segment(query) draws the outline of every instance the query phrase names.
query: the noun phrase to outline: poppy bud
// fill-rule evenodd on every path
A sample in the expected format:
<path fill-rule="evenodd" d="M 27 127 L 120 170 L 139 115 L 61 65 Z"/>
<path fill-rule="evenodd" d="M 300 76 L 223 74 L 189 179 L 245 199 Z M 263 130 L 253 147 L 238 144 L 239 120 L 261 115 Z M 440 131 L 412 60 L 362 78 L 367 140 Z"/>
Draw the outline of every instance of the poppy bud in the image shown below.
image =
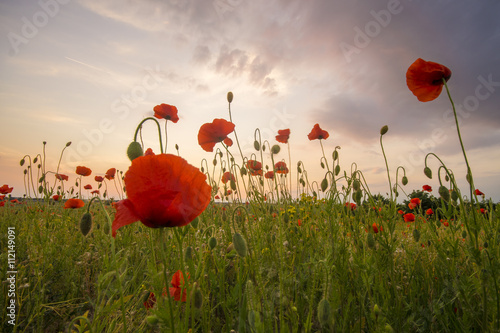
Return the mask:
<path fill-rule="evenodd" d="M 25 162 L 25 161 L 24 157 L 20 162 L 20 166 L 23 166 Z"/>
<path fill-rule="evenodd" d="M 73 143 L 71 141 L 66 143 L 66 147 L 68 147 Z"/>
<path fill-rule="evenodd" d="M 38 189 L 39 193 L 42 193 L 43 191 L 43 187 L 41 184 Z"/>
<path fill-rule="evenodd" d="M 216 247 L 217 243 L 217 241 L 215 237 L 211 237 L 208 242 L 208 243 L 210 250 L 212 250 Z"/>
<path fill-rule="evenodd" d="M 45 179 L 45 175 L 42 175 L 39 180 L 39 183 L 42 183 Z"/>
<path fill-rule="evenodd" d="M 245 240 L 239 233 L 235 233 L 233 236 L 233 241 L 234 247 L 236 251 L 241 257 L 245 257 L 247 254 L 247 244 Z"/>
<path fill-rule="evenodd" d="M 465 230 L 463 230 L 462 234 L 462 238 L 466 238 L 467 236 L 467 231 Z"/>
<path fill-rule="evenodd" d="M 80 230 L 83 236 L 86 236 L 90 231 L 92 227 L 92 215 L 88 212 L 86 212 L 82 217 L 80 221 Z"/>
<path fill-rule="evenodd" d="M 408 184 L 408 178 L 405 176 L 403 176 L 402 179 L 402 183 L 404 186 Z"/>
<path fill-rule="evenodd" d="M 104 222 L 103 231 L 105 235 L 106 233 L 106 235 L 110 233 L 110 224 L 106 222 L 105 224 Z"/>
<path fill-rule="evenodd" d="M 260 144 L 256 139 L 254 142 L 254 146 L 255 150 L 259 151 L 260 149 Z"/>
<path fill-rule="evenodd" d="M 247 175 L 247 169 L 245 168 L 241 168 L 240 171 L 241 176 L 243 176 Z"/>
<path fill-rule="evenodd" d="M 447 183 L 450 179 L 447 173 L 445 176 L 445 180 Z"/>
<path fill-rule="evenodd" d="M 233 191 L 235 191 L 237 188 L 236 183 L 232 178 L 230 181 L 230 186 Z"/>
<path fill-rule="evenodd" d="M 429 167 L 425 167 L 424 170 L 424 174 L 430 179 L 432 179 L 432 171 Z"/>
<path fill-rule="evenodd" d="M 178 144 L 175 144 L 175 148 L 178 152 L 179 148 Z"/>
<path fill-rule="evenodd" d="M 280 147 L 279 145 L 273 145 L 271 149 L 271 151 L 273 154 L 277 154 L 279 153 L 281 148 Z"/>
<path fill-rule="evenodd" d="M 375 303 L 373 310 L 375 316 L 377 317 L 379 316 L 381 312 L 379 306 L 376 304 Z"/>
<path fill-rule="evenodd" d="M 300 166 L 298 166 L 297 169 L 298 173 L 302 173 L 302 170 Z"/>
<path fill-rule="evenodd" d="M 325 192 L 328 186 L 328 182 L 326 178 L 324 178 L 321 183 L 321 189 L 324 193 Z"/>
<path fill-rule="evenodd" d="M 451 193 L 451 197 L 453 201 L 457 201 L 458 199 L 458 195 L 457 191 L 453 190 Z"/>
<path fill-rule="evenodd" d="M 326 168 L 325 167 L 324 163 L 322 161 L 320 164 L 322 169 Z"/>
<path fill-rule="evenodd" d="M 230 104 L 233 100 L 233 94 L 232 92 L 228 92 L 227 95 L 227 100 Z"/>
<path fill-rule="evenodd" d="M 332 155 L 333 161 L 337 160 L 338 158 L 338 151 L 336 150 L 334 150 Z"/>
<path fill-rule="evenodd" d="M 380 132 L 381 136 L 382 136 L 388 132 L 388 127 L 389 126 L 385 125 L 380 129 Z"/>
<path fill-rule="evenodd" d="M 317 192 L 315 191 L 312 192 L 313 196 L 313 197 L 317 197 Z"/>
<path fill-rule="evenodd" d="M 438 192 L 443 199 L 444 201 L 448 202 L 450 199 L 450 194 L 448 190 L 445 186 L 441 185 L 439 188 Z"/>
<path fill-rule="evenodd" d="M 191 298 L 193 302 L 194 307 L 197 309 L 201 309 L 201 308 L 203 304 L 203 296 L 197 283 L 196 281 L 193 285 L 193 289 Z"/>
<path fill-rule="evenodd" d="M 24 175 L 28 174 L 27 173 L 27 169 L 24 170 Z"/>
<path fill-rule="evenodd" d="M 337 176 L 340 172 L 340 167 L 338 164 L 335 168 L 335 175 Z"/>
<path fill-rule="evenodd" d="M 468 172 L 466 175 L 466 179 L 469 184 L 471 183 L 472 179 L 471 174 Z"/>
<path fill-rule="evenodd" d="M 329 324 L 331 319 L 331 308 L 330 304 L 326 298 L 323 298 L 318 305 L 318 310 L 317 308 L 318 314 L 318 321 L 320 322 L 321 326 L 325 326 Z"/>
<path fill-rule="evenodd" d="M 359 191 L 360 189 L 360 182 L 356 179 L 354 179 L 353 182 L 353 187 L 354 191 Z"/>
<path fill-rule="evenodd" d="M 152 326 L 156 326 L 159 322 L 159 318 L 155 315 L 151 315 L 146 318 L 147 323 Z"/>
<path fill-rule="evenodd" d="M 184 254 L 184 260 L 187 262 L 191 261 L 193 256 L 193 250 L 191 246 L 188 246 L 185 251 Z"/>
<path fill-rule="evenodd" d="M 375 240 L 373 236 L 373 233 L 368 233 L 367 238 L 367 244 L 370 249 L 373 249 L 375 246 Z"/>
<path fill-rule="evenodd" d="M 393 333 L 394 331 L 392 327 L 387 322 L 384 328 L 384 331 L 387 333 Z"/>
<path fill-rule="evenodd" d="M 38 159 L 38 157 L 35 157 L 33 160 L 33 164 L 37 163 Z"/>
<path fill-rule="evenodd" d="M 354 197 L 355 202 L 359 204 L 358 205 L 360 204 L 362 195 L 362 191 L 361 190 L 356 192 L 355 192 L 353 197 Z"/>
<path fill-rule="evenodd" d="M 213 160 L 213 165 L 216 166 L 217 164 L 217 160 L 215 157 Z"/>
<path fill-rule="evenodd" d="M 127 149 L 127 154 L 128 158 L 132 161 L 136 158 L 142 156 L 143 156 L 143 150 L 139 142 L 135 141 L 131 142 Z"/>
<path fill-rule="evenodd" d="M 414 229 L 413 232 L 413 237 L 416 243 L 417 242 L 418 242 L 420 238 L 420 231 L 418 229 Z"/>

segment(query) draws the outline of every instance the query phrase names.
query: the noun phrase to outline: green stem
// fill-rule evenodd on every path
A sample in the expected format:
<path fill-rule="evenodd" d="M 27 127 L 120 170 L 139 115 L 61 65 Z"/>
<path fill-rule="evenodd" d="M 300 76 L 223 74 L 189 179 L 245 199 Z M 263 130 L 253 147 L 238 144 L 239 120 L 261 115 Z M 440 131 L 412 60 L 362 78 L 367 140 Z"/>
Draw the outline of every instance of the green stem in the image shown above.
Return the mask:
<path fill-rule="evenodd" d="M 383 134 L 380 137 L 380 143 L 386 166 L 387 173 L 389 185 L 390 191 L 391 204 L 393 203 L 393 199 L 392 186 L 390 177 L 390 173 L 388 164 L 382 141 Z"/>
<path fill-rule="evenodd" d="M 149 120 L 151 120 L 155 121 L 156 124 L 158 129 L 159 139 L 160 146 L 160 150 L 162 154 L 164 153 L 162 140 L 161 133 L 160 125 L 157 119 L 152 117 L 149 117 L 142 120 L 137 127 L 134 136 L 134 141 L 137 141 L 137 136 L 139 131 L 142 127 L 142 124 Z"/>

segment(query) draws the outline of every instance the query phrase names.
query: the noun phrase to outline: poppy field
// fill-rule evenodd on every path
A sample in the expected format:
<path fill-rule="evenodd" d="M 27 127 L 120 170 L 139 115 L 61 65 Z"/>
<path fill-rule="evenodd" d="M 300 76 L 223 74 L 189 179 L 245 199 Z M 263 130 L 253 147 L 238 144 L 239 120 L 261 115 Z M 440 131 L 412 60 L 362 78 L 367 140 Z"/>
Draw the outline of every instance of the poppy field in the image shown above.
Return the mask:
<path fill-rule="evenodd" d="M 500 332 L 500 222 L 498 206 L 476 187 L 458 125 L 457 132 L 464 159 L 463 170 L 452 170 L 433 152 L 425 157 L 423 173 L 432 181 L 409 193 L 404 166 L 390 171 L 386 159 L 388 197 L 372 193 L 361 171 L 355 166 L 341 166 L 339 147 L 327 152 L 322 144 L 330 135 L 316 123 L 307 137 L 317 148 L 324 177 L 310 180 L 304 163 L 291 164 L 288 140 L 294 129 L 278 130 L 276 142 L 260 141 L 258 128 L 255 132 L 254 153 L 246 157 L 241 150 L 231 114 L 232 92 L 227 93 L 229 119 L 216 118 L 200 127 L 197 140 L 202 149 L 213 154 L 213 160 L 203 160 L 198 167 L 190 164 L 178 153 L 165 153 L 167 126 L 179 120 L 177 107 L 165 103 L 154 107 L 152 116 L 141 121 L 126 151 L 131 163 L 127 170 L 109 169 L 99 177 L 90 166 L 78 166 L 72 175 L 60 173 L 59 166 L 68 142 L 54 170 L 46 169 L 45 145 L 38 156 L 23 156 L 19 162 L 26 182 L 24 199 L 10 198 L 13 188 L 6 184 L 0 188 L 1 273 L 6 277 L 2 286 L 2 332 L 386 332 Z M 420 102 L 430 102 L 446 92 L 455 112 L 448 84 L 452 71 L 442 64 L 417 59 L 406 72 L 407 86 Z M 158 147 L 145 147 L 142 140 L 144 122 L 154 122 L 158 129 Z M 383 139 L 391 130 L 387 125 L 380 128 L 380 147 L 385 159 Z M 458 188 L 454 172 L 468 180 L 468 188 Z M 428 165 L 429 160 L 440 162 L 434 171 Z M 117 198 L 110 197 L 110 189 L 116 190 Z"/>

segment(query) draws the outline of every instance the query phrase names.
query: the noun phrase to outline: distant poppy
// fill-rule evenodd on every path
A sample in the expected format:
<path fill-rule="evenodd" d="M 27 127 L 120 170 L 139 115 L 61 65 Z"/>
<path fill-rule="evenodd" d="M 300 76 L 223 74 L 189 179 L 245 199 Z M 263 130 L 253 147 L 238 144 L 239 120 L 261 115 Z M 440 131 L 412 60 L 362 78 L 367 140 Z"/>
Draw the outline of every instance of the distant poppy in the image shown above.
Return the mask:
<path fill-rule="evenodd" d="M 182 273 L 179 269 L 173 276 L 171 282 L 172 287 L 169 288 L 170 295 L 172 298 L 173 296 L 176 301 L 179 301 L 186 302 L 187 295 L 186 286 L 184 286 L 184 278 Z M 181 296 L 181 291 L 183 288 L 182 297 Z M 189 273 L 188 275 L 188 280 L 189 278 Z"/>
<path fill-rule="evenodd" d="M 1 201 L 0 203 L 0 207 L 4 207 L 5 205 L 5 201 Z"/>
<path fill-rule="evenodd" d="M 154 293 L 152 292 L 151 291 L 148 297 L 144 303 L 143 303 L 146 309 L 148 310 L 152 308 L 153 308 L 156 303 L 156 298 Z"/>
<path fill-rule="evenodd" d="M 374 233 L 378 233 L 379 232 L 378 227 L 376 223 L 373 223 L 372 227 L 374 232 Z"/>
<path fill-rule="evenodd" d="M 278 130 L 278 134 L 276 137 L 276 139 L 277 141 L 285 144 L 289 142 L 288 141 L 290 134 L 290 129 L 285 129 L 283 130 Z"/>
<path fill-rule="evenodd" d="M 178 112 L 177 108 L 174 106 L 166 104 L 162 104 L 155 106 L 153 109 L 155 113 L 154 116 L 159 119 L 163 119 L 170 120 L 174 123 L 177 123 L 179 119 L 177 114 Z"/>
<path fill-rule="evenodd" d="M 268 179 L 273 179 L 274 177 L 274 173 L 273 171 L 269 171 L 265 173 L 264 177 Z"/>
<path fill-rule="evenodd" d="M 356 204 L 354 203 L 350 203 L 348 202 L 344 205 L 352 211 L 354 211 L 356 208 Z"/>
<path fill-rule="evenodd" d="M 91 169 L 88 168 L 83 166 L 77 166 L 76 170 L 76 174 L 83 176 L 88 176 L 92 173 Z"/>
<path fill-rule="evenodd" d="M 229 181 L 235 181 L 235 178 L 233 174 L 229 172 L 225 172 L 222 177 L 221 181 L 225 184 Z"/>
<path fill-rule="evenodd" d="M 198 135 L 198 143 L 205 151 L 209 152 L 213 152 L 213 149 L 216 143 L 220 142 L 224 142 L 227 146 L 231 146 L 233 142 L 227 135 L 234 131 L 235 126 L 233 123 L 229 122 L 224 119 L 214 119 L 212 123 L 206 123 L 201 126 Z"/>
<path fill-rule="evenodd" d="M 226 190 L 225 195 L 226 196 L 230 196 L 228 195 L 232 194 L 232 190 Z"/>
<path fill-rule="evenodd" d="M 279 162 L 277 162 L 274 166 L 276 173 L 281 174 L 288 174 L 289 171 L 287 167 L 285 162 L 281 161 Z"/>
<path fill-rule="evenodd" d="M 405 222 L 414 222 L 415 220 L 415 215 L 412 213 L 408 213 L 403 216 Z"/>
<path fill-rule="evenodd" d="M 92 185 L 88 184 L 84 186 L 84 189 L 89 190 L 93 189 L 92 188 Z"/>
<path fill-rule="evenodd" d="M 105 176 L 106 179 L 110 180 L 114 179 L 116 172 L 116 168 L 111 168 L 107 170 Z"/>
<path fill-rule="evenodd" d="M 78 208 L 80 208 L 84 206 L 84 202 L 80 199 L 73 198 L 66 200 L 64 207 L 65 209 L 69 208 L 73 209 Z"/>
<path fill-rule="evenodd" d="M 409 67 L 406 74 L 407 86 L 420 102 L 427 102 L 436 99 L 440 94 L 444 85 L 443 80 L 448 81 L 451 76 L 451 71 L 446 67 L 438 63 L 422 60 L 424 59 L 419 58 Z"/>
<path fill-rule="evenodd" d="M 421 200 L 418 198 L 413 198 L 409 201 L 416 206 L 419 206 L 421 204 Z"/>
<path fill-rule="evenodd" d="M 262 163 L 258 161 L 254 160 L 248 160 L 246 164 L 246 165 L 249 170 L 250 174 L 254 176 L 258 175 L 262 175 Z"/>
<path fill-rule="evenodd" d="M 18 199 L 14 199 L 10 200 L 11 203 L 18 204 L 20 203 Z"/>
<path fill-rule="evenodd" d="M 220 199 L 220 197 L 221 196 L 217 195 L 213 198 L 216 199 Z"/>
<path fill-rule="evenodd" d="M 428 185 L 423 185 L 423 191 L 432 192 L 432 187 Z"/>
<path fill-rule="evenodd" d="M 445 227 L 449 227 L 449 222 L 445 221 L 444 220 L 443 224 Z"/>
<path fill-rule="evenodd" d="M 315 124 L 312 130 L 308 135 L 309 140 L 313 140 L 317 139 L 321 140 L 322 139 L 326 139 L 329 137 L 329 133 L 326 131 L 321 129 L 319 125 L 320 124 Z"/>
<path fill-rule="evenodd" d="M 488 212 L 484 209 L 486 208 L 480 208 L 479 212 L 484 215 L 485 214 Z"/>
<path fill-rule="evenodd" d="M 100 193 L 100 191 L 99 190 L 98 190 L 91 191 L 91 194 L 94 194 L 99 195 Z"/>
<path fill-rule="evenodd" d="M 204 211 L 210 202 L 211 194 L 211 187 L 206 182 L 206 176 L 198 169 L 179 156 L 168 154 L 158 154 L 160 155 L 142 156 L 134 159 L 125 175 L 124 180 L 128 198 L 115 203 L 116 214 L 112 226 L 112 233 L 115 238 L 117 229 L 140 220 L 145 226 L 154 228 L 165 227 L 180 227 L 188 224 Z"/>
<path fill-rule="evenodd" d="M 95 176 L 95 181 L 98 182 L 102 182 L 104 179 L 104 177 L 100 176 Z"/>
<path fill-rule="evenodd" d="M 59 180 L 64 181 L 62 180 L 68 181 L 69 179 L 70 178 L 66 175 L 62 174 L 56 174 L 55 177 Z"/>
<path fill-rule="evenodd" d="M 433 210 L 430 208 L 426 210 L 426 215 L 430 215 L 429 216 L 434 214 Z"/>
<path fill-rule="evenodd" d="M 477 196 L 484 196 L 484 193 L 479 190 L 480 189 L 475 189 L 475 191 L 474 191 Z"/>
<path fill-rule="evenodd" d="M 5 199 L 5 195 L 0 195 L 0 201 L 4 200 Z"/>
<path fill-rule="evenodd" d="M 10 187 L 6 184 L 4 184 L 4 185 L 0 187 L 0 194 L 8 194 L 12 192 L 13 188 L 14 187 Z"/>
<path fill-rule="evenodd" d="M 56 194 L 57 195 L 53 195 L 52 199 L 55 201 L 59 201 L 61 198 L 61 196 Z"/>
<path fill-rule="evenodd" d="M 398 210 L 398 214 L 403 215 L 404 215 L 404 211 L 402 210 Z"/>

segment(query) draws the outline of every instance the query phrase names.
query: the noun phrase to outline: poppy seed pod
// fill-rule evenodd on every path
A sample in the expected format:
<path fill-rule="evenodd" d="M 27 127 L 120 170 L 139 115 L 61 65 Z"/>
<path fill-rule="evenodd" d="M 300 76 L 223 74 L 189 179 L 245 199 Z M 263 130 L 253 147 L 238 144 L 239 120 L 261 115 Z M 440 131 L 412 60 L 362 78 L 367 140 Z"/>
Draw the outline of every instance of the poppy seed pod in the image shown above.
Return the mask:
<path fill-rule="evenodd" d="M 321 326 L 325 326 L 329 324 L 331 320 L 331 307 L 329 301 L 325 298 L 323 298 L 318 305 L 318 310 L 317 308 L 318 314 L 318 321 L 320 322 Z"/>
<path fill-rule="evenodd" d="M 382 136 L 388 132 L 388 127 L 389 126 L 385 125 L 380 129 L 380 133 Z"/>
<path fill-rule="evenodd" d="M 135 141 L 134 141 L 128 146 L 127 151 L 127 155 L 130 160 L 133 161 L 134 159 L 144 155 L 142 147 L 139 142 Z"/>
<path fill-rule="evenodd" d="M 281 148 L 280 147 L 279 145 L 273 145 L 271 149 L 271 151 L 273 154 L 277 154 L 279 153 Z"/>
<path fill-rule="evenodd" d="M 425 167 L 424 170 L 424 174 L 430 179 L 432 179 L 432 171 L 429 167 Z"/>
<path fill-rule="evenodd" d="M 247 250 L 248 252 L 247 244 L 245 240 L 239 233 L 235 233 L 233 236 L 233 241 L 234 247 L 239 256 L 243 257 L 247 256 Z"/>
<path fill-rule="evenodd" d="M 233 94 L 232 92 L 228 92 L 227 95 L 227 100 L 230 104 L 233 100 Z"/>
<path fill-rule="evenodd" d="M 90 231 L 92 227 L 92 215 L 88 212 L 86 212 L 82 217 L 80 221 L 80 230 L 83 236 L 87 236 L 87 235 Z"/>

